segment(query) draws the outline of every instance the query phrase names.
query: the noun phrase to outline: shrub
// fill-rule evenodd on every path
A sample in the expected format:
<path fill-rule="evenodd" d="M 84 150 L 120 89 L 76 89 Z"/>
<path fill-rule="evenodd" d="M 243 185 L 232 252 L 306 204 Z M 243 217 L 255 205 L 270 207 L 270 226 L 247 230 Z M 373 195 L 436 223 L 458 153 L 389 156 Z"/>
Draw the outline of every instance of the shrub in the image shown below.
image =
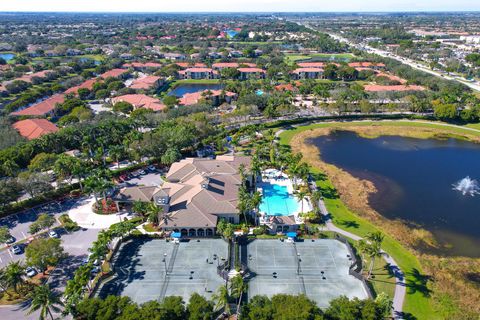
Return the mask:
<path fill-rule="evenodd" d="M 68 215 L 69 214 L 62 214 L 59 218 L 60 221 L 65 229 L 70 232 L 79 230 L 80 228 L 76 222 L 72 220 L 71 219 Z"/>

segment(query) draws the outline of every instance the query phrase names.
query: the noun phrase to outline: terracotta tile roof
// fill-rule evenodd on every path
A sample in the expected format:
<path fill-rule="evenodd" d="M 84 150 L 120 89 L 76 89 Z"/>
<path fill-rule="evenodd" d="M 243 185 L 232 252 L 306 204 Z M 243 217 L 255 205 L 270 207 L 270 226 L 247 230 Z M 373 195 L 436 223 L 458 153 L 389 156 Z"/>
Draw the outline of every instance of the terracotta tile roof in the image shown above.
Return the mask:
<path fill-rule="evenodd" d="M 385 77 L 389 79 L 394 81 L 398 81 L 399 83 L 404 84 L 408 81 L 404 79 L 397 76 L 381 72 L 380 72 L 375 76 L 380 77 Z"/>
<path fill-rule="evenodd" d="M 56 94 L 43 101 L 33 105 L 25 109 L 11 113 L 11 115 L 18 116 L 26 115 L 33 116 L 42 116 L 47 114 L 53 110 L 57 104 L 63 103 L 65 99 L 64 98 L 64 94 Z"/>
<path fill-rule="evenodd" d="M 182 68 L 196 67 L 199 68 L 205 68 L 207 67 L 206 64 L 202 63 L 197 63 L 181 62 L 177 62 L 179 63 L 174 63 L 178 66 Z"/>
<path fill-rule="evenodd" d="M 321 62 L 299 62 L 296 64 L 300 67 L 305 68 L 323 68 L 325 65 L 325 63 Z"/>
<path fill-rule="evenodd" d="M 179 104 L 184 105 L 190 105 L 197 104 L 200 99 L 203 98 L 203 94 L 209 91 L 207 90 L 203 91 L 201 91 L 192 93 L 188 93 L 182 96 L 179 100 Z M 215 97 L 219 96 L 222 94 L 222 90 L 210 90 L 210 96 Z M 233 97 L 237 95 L 237 94 L 233 92 L 226 91 L 224 92 L 225 96 Z"/>
<path fill-rule="evenodd" d="M 86 89 L 92 90 L 93 86 L 93 84 L 97 82 L 97 79 L 95 78 L 93 79 L 89 79 L 85 81 L 81 84 L 77 86 L 72 87 L 65 91 L 66 94 L 73 93 L 77 94 L 79 89 L 85 88 Z"/>
<path fill-rule="evenodd" d="M 133 105 L 135 109 L 138 108 L 145 108 L 150 109 L 156 111 L 163 111 L 166 107 L 161 101 L 155 98 L 142 94 L 129 94 L 112 98 L 112 103 L 114 104 L 122 101 L 127 102 Z"/>
<path fill-rule="evenodd" d="M 376 67 L 385 67 L 385 64 L 381 63 L 363 62 L 351 62 L 353 63 L 348 63 L 348 66 L 353 67 L 361 67 L 366 68 L 378 66 Z"/>
<path fill-rule="evenodd" d="M 34 77 L 43 78 L 45 78 L 48 73 L 52 72 L 52 70 L 45 70 L 37 72 L 30 74 L 26 74 L 20 77 L 15 79 L 16 80 L 18 80 L 28 82 L 30 83 Z"/>
<path fill-rule="evenodd" d="M 55 126 L 56 125 L 45 119 L 25 119 L 27 120 L 22 120 L 14 123 L 13 126 L 19 133 L 21 135 L 29 140 L 35 139 L 43 135 L 59 131 L 59 129 Z"/>
<path fill-rule="evenodd" d="M 421 86 L 415 85 L 394 85 L 390 86 L 376 85 L 365 85 L 364 87 L 365 91 L 372 92 L 376 92 L 397 91 L 399 92 L 404 91 L 421 91 L 425 90 L 425 88 Z"/>
<path fill-rule="evenodd" d="M 274 87 L 275 90 L 280 91 L 296 91 L 298 90 L 297 87 L 289 83 L 287 84 L 281 84 Z"/>
<path fill-rule="evenodd" d="M 318 72 L 316 73 L 323 73 L 324 71 L 324 69 L 320 68 L 308 68 L 304 67 L 306 68 L 298 68 L 292 71 L 294 73 L 299 73 L 303 72 L 312 73 Z"/>
<path fill-rule="evenodd" d="M 212 68 L 237 68 L 239 67 L 239 63 L 233 62 L 227 62 L 223 63 L 216 63 L 212 64 Z"/>
<path fill-rule="evenodd" d="M 117 78 L 124 74 L 128 72 L 127 70 L 123 69 L 112 69 L 100 75 L 100 78 L 107 79 L 105 78 L 112 77 Z"/>
<path fill-rule="evenodd" d="M 162 77 L 154 76 L 146 76 L 146 77 L 135 79 L 130 87 L 130 88 L 135 89 L 148 89 L 154 86 L 161 78 Z"/>
<path fill-rule="evenodd" d="M 258 68 L 240 68 L 237 70 L 243 73 L 265 73 L 265 70 Z"/>

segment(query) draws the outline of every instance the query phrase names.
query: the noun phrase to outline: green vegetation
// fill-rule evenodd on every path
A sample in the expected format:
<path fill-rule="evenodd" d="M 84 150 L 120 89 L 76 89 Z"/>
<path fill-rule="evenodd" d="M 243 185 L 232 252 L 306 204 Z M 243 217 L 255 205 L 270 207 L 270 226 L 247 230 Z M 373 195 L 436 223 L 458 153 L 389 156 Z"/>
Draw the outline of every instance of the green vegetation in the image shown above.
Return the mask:
<path fill-rule="evenodd" d="M 316 58 L 320 60 L 326 61 L 335 60 L 349 60 L 354 58 L 355 56 L 353 54 L 349 53 L 335 53 L 331 54 L 327 53 L 318 53 L 314 54 L 303 55 L 295 54 L 287 54 L 285 57 L 285 61 L 288 65 L 292 65 L 298 61 L 304 60 L 308 61 L 310 59 Z"/>

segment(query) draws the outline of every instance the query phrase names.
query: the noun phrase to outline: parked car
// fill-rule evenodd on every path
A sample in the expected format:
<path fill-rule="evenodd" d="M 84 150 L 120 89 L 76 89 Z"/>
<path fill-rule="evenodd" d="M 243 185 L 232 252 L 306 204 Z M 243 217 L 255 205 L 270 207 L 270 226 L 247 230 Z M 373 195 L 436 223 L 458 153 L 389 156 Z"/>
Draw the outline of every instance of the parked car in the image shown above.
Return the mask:
<path fill-rule="evenodd" d="M 13 245 L 11 248 L 11 252 L 15 254 L 21 254 L 22 252 L 22 251 L 21 247 L 17 245 Z"/>
<path fill-rule="evenodd" d="M 36 272 L 35 268 L 31 267 L 27 267 L 25 270 L 25 272 L 28 277 L 32 277 L 36 275 L 37 274 L 37 270 Z"/>
<path fill-rule="evenodd" d="M 5 243 L 7 244 L 11 244 L 15 242 L 17 240 L 12 236 L 10 236 L 10 239 L 9 237 Z"/>
<path fill-rule="evenodd" d="M 122 182 L 126 182 L 124 181 L 128 180 L 128 176 L 127 174 L 123 174 L 119 176 L 119 180 Z"/>
<path fill-rule="evenodd" d="M 154 172 L 156 171 L 156 167 L 153 165 L 149 165 L 147 168 L 149 171 Z"/>
<path fill-rule="evenodd" d="M 58 238 L 59 236 L 57 232 L 53 230 L 52 230 L 48 232 L 49 237 L 52 238 Z"/>
<path fill-rule="evenodd" d="M 138 172 L 140 175 L 145 175 L 146 173 L 146 171 L 142 169 L 139 169 Z"/>

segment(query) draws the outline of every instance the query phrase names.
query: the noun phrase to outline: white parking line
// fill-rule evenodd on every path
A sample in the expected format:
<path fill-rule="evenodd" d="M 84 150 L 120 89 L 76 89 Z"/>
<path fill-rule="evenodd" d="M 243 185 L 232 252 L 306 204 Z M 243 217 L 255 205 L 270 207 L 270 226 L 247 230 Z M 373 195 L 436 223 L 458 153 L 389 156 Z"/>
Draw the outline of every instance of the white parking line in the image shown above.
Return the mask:
<path fill-rule="evenodd" d="M 25 240 L 27 237 L 23 231 L 21 231 L 22 234 Z"/>

